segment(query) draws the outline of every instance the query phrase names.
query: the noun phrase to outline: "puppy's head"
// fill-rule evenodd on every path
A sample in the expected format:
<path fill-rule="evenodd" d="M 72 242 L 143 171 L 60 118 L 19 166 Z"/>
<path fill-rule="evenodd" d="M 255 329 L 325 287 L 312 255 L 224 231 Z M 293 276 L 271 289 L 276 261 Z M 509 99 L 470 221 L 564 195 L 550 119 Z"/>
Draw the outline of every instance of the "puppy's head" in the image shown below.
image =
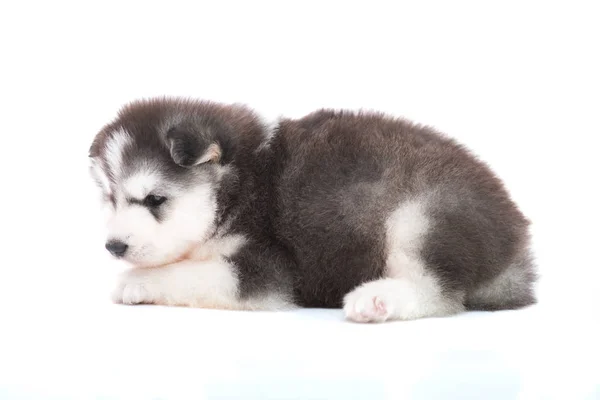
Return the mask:
<path fill-rule="evenodd" d="M 144 267 L 164 265 L 182 259 L 191 249 L 204 241 L 214 232 L 217 213 L 217 192 L 222 176 L 232 171 L 230 163 L 235 149 L 233 145 L 240 130 L 245 130 L 244 123 L 257 122 L 253 114 L 245 108 L 175 99 L 157 99 L 133 103 L 123 108 L 115 120 L 98 133 L 90 149 L 91 167 L 92 174 L 101 190 L 108 213 L 108 235 L 105 246 L 110 253 L 136 266 Z"/>

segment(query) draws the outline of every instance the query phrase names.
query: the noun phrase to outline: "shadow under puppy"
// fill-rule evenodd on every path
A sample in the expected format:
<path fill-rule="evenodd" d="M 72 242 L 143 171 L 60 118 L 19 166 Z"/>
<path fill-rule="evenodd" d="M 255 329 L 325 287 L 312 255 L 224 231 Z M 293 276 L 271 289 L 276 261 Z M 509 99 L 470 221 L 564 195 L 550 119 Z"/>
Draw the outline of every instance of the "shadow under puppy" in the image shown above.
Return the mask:
<path fill-rule="evenodd" d="M 270 129 L 253 111 L 243 106 L 172 98 L 137 101 L 123 107 L 117 118 L 98 133 L 90 149 L 91 169 L 109 209 L 107 250 L 134 266 L 123 274 L 113 294 L 114 302 L 128 304 L 143 303 L 227 309 L 282 310 L 297 307 L 343 307 L 346 317 L 359 323 L 449 315 L 466 310 L 492 310 L 520 308 L 535 303 L 532 286 L 536 276 L 529 248 L 528 222 L 510 198 L 502 184 L 489 168 L 456 142 L 430 129 L 378 113 L 320 110 L 298 120 L 284 119 Z"/>

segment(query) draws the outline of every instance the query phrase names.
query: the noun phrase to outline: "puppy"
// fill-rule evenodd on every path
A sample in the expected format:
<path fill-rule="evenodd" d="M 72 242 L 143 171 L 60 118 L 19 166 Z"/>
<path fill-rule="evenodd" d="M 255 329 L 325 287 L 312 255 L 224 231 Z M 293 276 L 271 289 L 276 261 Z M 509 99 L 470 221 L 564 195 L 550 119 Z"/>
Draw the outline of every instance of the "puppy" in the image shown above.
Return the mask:
<path fill-rule="evenodd" d="M 251 110 L 243 106 L 172 98 L 136 101 L 122 108 L 116 119 L 97 134 L 90 149 L 91 169 L 109 208 L 107 251 L 131 264 L 112 295 L 115 302 L 126 304 L 155 304 L 239 310 L 282 310 L 298 307 L 342 307 L 347 318 L 357 323 L 451 315 L 466 310 L 496 310 L 521 308 L 536 302 L 532 288 L 536 275 L 529 244 L 528 222 L 491 170 L 459 144 L 433 130 L 378 113 L 320 110 L 296 120 L 284 119 L 271 129 Z"/>

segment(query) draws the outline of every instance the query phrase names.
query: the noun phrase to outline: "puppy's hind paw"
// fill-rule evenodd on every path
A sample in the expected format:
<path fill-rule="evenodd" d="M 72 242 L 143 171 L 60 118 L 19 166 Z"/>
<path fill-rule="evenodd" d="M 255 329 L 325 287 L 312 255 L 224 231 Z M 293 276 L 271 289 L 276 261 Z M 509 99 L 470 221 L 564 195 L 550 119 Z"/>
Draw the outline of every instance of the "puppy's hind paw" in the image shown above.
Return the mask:
<path fill-rule="evenodd" d="M 390 314 L 389 307 L 384 299 L 376 293 L 374 293 L 367 287 L 360 287 L 347 295 L 344 300 L 344 311 L 346 318 L 355 322 L 384 322 L 389 318 Z"/>

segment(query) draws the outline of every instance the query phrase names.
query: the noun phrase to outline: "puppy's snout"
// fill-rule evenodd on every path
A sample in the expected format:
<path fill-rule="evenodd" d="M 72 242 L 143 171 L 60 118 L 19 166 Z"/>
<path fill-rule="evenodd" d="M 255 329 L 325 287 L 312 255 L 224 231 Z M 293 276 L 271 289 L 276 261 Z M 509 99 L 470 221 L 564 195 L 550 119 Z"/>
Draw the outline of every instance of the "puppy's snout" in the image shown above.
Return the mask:
<path fill-rule="evenodd" d="M 118 257 L 123 257 L 126 252 L 128 248 L 127 244 L 121 241 L 117 240 L 111 240 L 106 243 L 105 247 L 113 256 Z"/>

